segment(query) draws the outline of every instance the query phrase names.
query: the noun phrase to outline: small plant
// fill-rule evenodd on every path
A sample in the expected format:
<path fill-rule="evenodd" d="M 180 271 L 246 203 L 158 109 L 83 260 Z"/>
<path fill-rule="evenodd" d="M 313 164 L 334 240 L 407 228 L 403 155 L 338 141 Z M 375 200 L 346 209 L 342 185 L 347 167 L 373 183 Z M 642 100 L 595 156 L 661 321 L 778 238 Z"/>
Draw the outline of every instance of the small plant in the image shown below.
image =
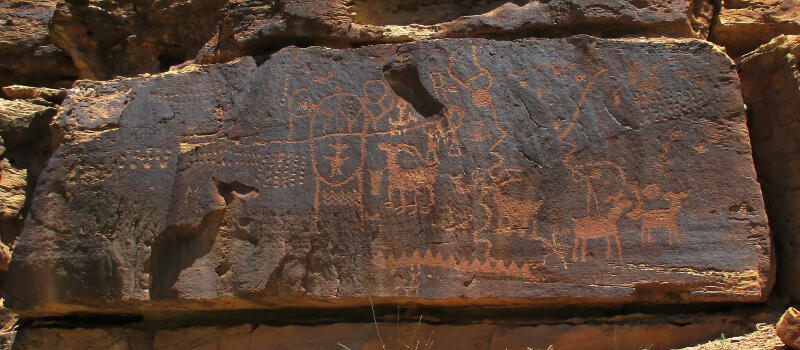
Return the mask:
<path fill-rule="evenodd" d="M 722 333 L 719 339 L 715 341 L 716 346 L 715 344 L 714 350 L 727 350 L 729 349 L 727 340 L 724 333 Z"/>
<path fill-rule="evenodd" d="M 422 338 L 417 339 L 417 335 L 423 319 L 423 315 L 420 315 L 419 319 L 410 337 L 405 342 L 405 344 L 401 344 L 399 333 L 400 324 L 399 307 L 398 305 L 397 326 L 397 338 L 395 350 L 432 350 L 434 342 L 432 341 L 433 331 L 428 336 L 423 343 Z M 374 309 L 374 305 L 370 296 L 370 304 L 373 317 L 373 322 L 375 326 L 376 334 L 381 345 L 381 350 L 387 350 L 386 342 L 385 344 L 379 330 L 376 314 Z M 340 342 L 336 343 L 344 350 L 351 350 L 350 348 Z"/>

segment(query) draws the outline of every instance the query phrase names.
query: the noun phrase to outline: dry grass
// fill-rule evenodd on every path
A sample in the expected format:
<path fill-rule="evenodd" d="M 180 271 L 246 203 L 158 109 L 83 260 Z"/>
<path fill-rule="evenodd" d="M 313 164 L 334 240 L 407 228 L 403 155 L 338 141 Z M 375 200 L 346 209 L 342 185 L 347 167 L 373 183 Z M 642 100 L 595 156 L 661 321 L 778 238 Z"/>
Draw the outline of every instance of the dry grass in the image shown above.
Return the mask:
<path fill-rule="evenodd" d="M 410 337 L 401 342 L 400 337 L 400 324 L 399 307 L 398 305 L 397 326 L 397 333 L 396 342 L 394 350 L 432 350 L 434 343 L 432 340 L 433 332 L 431 332 L 423 341 L 423 338 L 417 338 L 418 332 L 422 324 L 423 317 L 420 315 L 419 319 Z M 381 350 L 390 350 L 393 348 L 387 346 L 382 337 L 378 325 L 374 305 L 370 296 L 370 303 L 376 334 L 381 345 Z M 352 350 L 342 343 L 336 343 L 342 348 L 346 350 Z"/>

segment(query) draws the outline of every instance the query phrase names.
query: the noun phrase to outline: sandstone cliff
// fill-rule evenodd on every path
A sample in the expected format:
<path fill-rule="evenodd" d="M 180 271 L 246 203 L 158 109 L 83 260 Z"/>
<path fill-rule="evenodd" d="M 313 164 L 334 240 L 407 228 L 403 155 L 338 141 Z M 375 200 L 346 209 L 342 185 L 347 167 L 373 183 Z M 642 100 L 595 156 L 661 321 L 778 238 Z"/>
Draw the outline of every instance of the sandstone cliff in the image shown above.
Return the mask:
<path fill-rule="evenodd" d="M 797 270 L 796 131 L 800 85 L 800 4 L 792 0 L 712 1 L 695 0 L 409 1 L 192 0 L 16 1 L 0 3 L 0 199 L 0 268 L 5 304 L 21 318 L 14 349 L 87 348 L 155 349 L 178 348 L 330 348 L 338 345 L 367 350 L 388 342 L 379 335 L 432 333 L 438 349 L 572 348 L 672 348 L 696 344 L 721 334 L 740 334 L 769 317 L 769 306 L 800 300 L 800 289 L 793 278 Z M 420 313 L 429 318 L 419 326 L 414 321 Z"/>

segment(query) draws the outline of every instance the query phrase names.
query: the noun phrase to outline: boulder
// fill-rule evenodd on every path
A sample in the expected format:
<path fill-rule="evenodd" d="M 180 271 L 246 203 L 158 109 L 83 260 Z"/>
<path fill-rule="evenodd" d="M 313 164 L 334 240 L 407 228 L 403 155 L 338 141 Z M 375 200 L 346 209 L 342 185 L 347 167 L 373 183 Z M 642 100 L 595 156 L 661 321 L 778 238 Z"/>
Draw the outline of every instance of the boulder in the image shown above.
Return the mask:
<path fill-rule="evenodd" d="M 77 72 L 68 55 L 52 43 L 49 34 L 48 26 L 56 6 L 57 0 L 10 0 L 0 2 L 0 65 L 0 86 L 15 84 L 58 86 L 68 86 L 77 76 Z"/>
<path fill-rule="evenodd" d="M 610 40 L 578 35 L 570 38 L 518 40 L 450 39 L 352 49 L 286 48 L 258 66 L 249 56 L 225 65 L 190 65 L 162 74 L 101 82 L 81 81 L 71 90 L 54 123 L 61 141 L 38 181 L 30 216 L 14 252 L 6 288 L 8 305 L 27 318 L 73 311 L 114 312 L 143 310 L 267 308 L 271 307 L 368 305 L 372 296 L 376 303 L 431 305 L 611 305 L 629 303 L 755 302 L 766 299 L 774 279 L 770 238 L 762 199 L 752 162 L 739 81 L 732 61 L 717 46 L 701 40 Z"/>
<path fill-rule="evenodd" d="M 800 349 L 800 311 L 791 306 L 780 318 L 775 327 L 776 333 L 784 344 L 791 349 Z"/>
<path fill-rule="evenodd" d="M 781 34 L 800 34 L 800 3 L 796 0 L 726 0 L 721 2 L 721 8 L 713 28 L 712 38 L 717 43 L 726 47 L 728 53 L 733 57 L 738 57 L 755 49 Z"/>
<path fill-rule="evenodd" d="M 750 114 L 749 123 L 755 163 L 764 194 L 772 230 L 775 237 L 779 254 L 780 291 L 795 300 L 800 300 L 800 284 L 797 280 L 796 273 L 800 268 L 800 194 L 800 179 L 796 176 L 800 168 L 800 141 L 795 136 L 800 130 L 800 112 L 796 107 L 800 97 L 800 35 L 780 36 L 763 46 L 743 57 L 740 65 L 743 96 Z"/>

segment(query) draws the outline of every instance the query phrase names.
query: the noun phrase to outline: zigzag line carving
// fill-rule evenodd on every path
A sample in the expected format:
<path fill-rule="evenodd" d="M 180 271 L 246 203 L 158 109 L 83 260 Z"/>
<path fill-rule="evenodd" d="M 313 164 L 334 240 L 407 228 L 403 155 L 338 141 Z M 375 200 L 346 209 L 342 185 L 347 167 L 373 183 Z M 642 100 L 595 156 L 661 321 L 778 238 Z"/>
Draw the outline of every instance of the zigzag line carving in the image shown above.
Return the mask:
<path fill-rule="evenodd" d="M 327 205 L 352 206 L 358 206 L 360 202 L 358 192 L 354 190 L 345 192 L 330 191 L 326 191 L 322 190 L 322 202 Z"/>
<path fill-rule="evenodd" d="M 482 263 L 477 259 L 462 259 L 459 263 L 452 254 L 446 258 L 439 252 L 436 253 L 429 249 L 422 256 L 417 249 L 410 255 L 402 253 L 397 257 L 390 253 L 384 253 L 378 254 L 373 257 L 373 262 L 376 266 L 393 267 L 405 267 L 421 265 L 446 268 L 453 268 L 462 272 L 475 273 L 485 273 L 519 278 L 532 279 L 539 277 L 531 270 L 538 265 L 528 263 L 520 265 L 514 262 L 510 262 L 507 266 L 505 261 L 498 259 L 488 258 Z"/>

